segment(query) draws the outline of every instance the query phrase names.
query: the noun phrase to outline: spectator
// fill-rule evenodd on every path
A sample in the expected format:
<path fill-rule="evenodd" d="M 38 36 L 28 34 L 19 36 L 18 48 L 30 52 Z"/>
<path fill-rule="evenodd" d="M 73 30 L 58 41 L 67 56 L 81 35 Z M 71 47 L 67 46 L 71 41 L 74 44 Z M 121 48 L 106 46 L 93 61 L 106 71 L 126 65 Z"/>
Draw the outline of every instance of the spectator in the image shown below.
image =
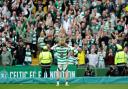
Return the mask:
<path fill-rule="evenodd" d="M 93 70 L 88 67 L 87 68 L 87 69 L 84 74 L 84 76 L 95 76 L 95 74 Z"/>
<path fill-rule="evenodd" d="M 69 64 L 73 65 L 77 65 L 78 63 L 78 61 L 74 54 L 74 51 L 71 51 L 69 55 L 68 61 L 69 59 Z"/>
<path fill-rule="evenodd" d="M 46 23 L 45 23 L 47 27 L 53 26 L 53 19 L 51 15 L 51 13 L 48 13 L 46 17 Z"/>
<path fill-rule="evenodd" d="M 119 73 L 116 67 L 112 66 L 111 65 L 106 74 L 106 76 L 118 76 L 119 74 Z"/>
<path fill-rule="evenodd" d="M 23 65 L 25 57 L 25 47 L 23 41 L 20 39 L 18 46 L 16 50 L 16 56 L 17 64 L 19 65 Z"/>
<path fill-rule="evenodd" d="M 24 65 L 31 65 L 32 61 L 32 50 L 30 49 L 30 45 L 28 44 L 26 44 L 25 54 Z"/>
<path fill-rule="evenodd" d="M 36 57 L 37 59 L 37 37 L 36 28 L 32 23 L 31 28 L 33 30 L 32 39 L 32 53 L 35 59 Z"/>
<path fill-rule="evenodd" d="M 110 50 L 109 48 L 109 50 L 106 56 L 105 60 L 106 66 L 110 65 L 114 65 L 114 55 L 111 48 Z"/>
<path fill-rule="evenodd" d="M 128 76 L 128 67 L 126 66 L 123 71 L 123 76 Z"/>
<path fill-rule="evenodd" d="M 40 53 L 43 47 L 43 46 L 47 45 L 46 44 L 44 40 L 45 38 L 45 34 L 43 30 L 40 34 L 40 37 L 38 39 L 38 46 Z"/>
<path fill-rule="evenodd" d="M 38 11 L 36 12 L 35 17 L 40 16 L 42 17 L 40 18 L 43 18 L 45 14 L 43 10 L 42 11 L 42 7 L 39 7 Z"/>
<path fill-rule="evenodd" d="M 12 65 L 12 61 L 13 61 L 11 53 L 7 50 L 6 46 L 4 46 L 2 51 L 1 58 L 3 67 L 4 66 L 11 66 Z"/>
<path fill-rule="evenodd" d="M 78 61 L 78 65 L 80 66 L 84 65 L 85 67 L 85 53 L 83 49 L 82 48 L 78 48 L 78 57 L 77 55 Z"/>
<path fill-rule="evenodd" d="M 66 32 L 67 33 L 70 26 L 70 20 L 69 20 L 67 15 L 64 15 L 63 20 L 62 24 L 63 23 L 62 25 Z"/>
<path fill-rule="evenodd" d="M 87 55 L 89 62 L 89 67 L 92 68 L 96 68 L 98 63 L 98 55 L 96 54 L 94 49 L 91 49 L 91 53 Z"/>
<path fill-rule="evenodd" d="M 106 52 L 102 50 L 104 49 L 100 48 L 99 49 L 97 55 L 98 53 L 98 67 L 101 68 L 105 68 L 105 63 L 104 59 L 106 55 Z"/>

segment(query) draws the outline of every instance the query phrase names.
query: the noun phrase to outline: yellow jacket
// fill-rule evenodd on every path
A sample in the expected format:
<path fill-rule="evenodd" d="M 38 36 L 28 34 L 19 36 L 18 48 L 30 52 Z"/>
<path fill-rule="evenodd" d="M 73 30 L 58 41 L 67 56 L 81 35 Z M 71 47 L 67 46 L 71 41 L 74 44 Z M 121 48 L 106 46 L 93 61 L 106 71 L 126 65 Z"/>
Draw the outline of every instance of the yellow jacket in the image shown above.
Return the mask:
<path fill-rule="evenodd" d="M 114 64 L 116 65 L 122 63 L 126 63 L 127 61 L 126 53 L 124 51 L 120 51 L 116 53 L 115 58 Z"/>
<path fill-rule="evenodd" d="M 52 56 L 51 52 L 47 51 L 44 51 L 39 54 L 39 59 L 40 63 L 42 63 L 46 64 L 47 63 L 51 63 L 52 61 Z"/>
<path fill-rule="evenodd" d="M 43 6 L 43 10 L 45 14 L 48 12 L 48 9 L 46 5 L 44 8 Z M 36 12 L 36 8 L 35 5 L 32 11 L 35 15 Z M 42 4 L 46 4 L 46 1 L 48 0 L 42 0 Z M 38 3 L 38 0 L 35 0 L 34 3 Z"/>
<path fill-rule="evenodd" d="M 78 56 L 78 65 L 86 64 L 85 63 L 85 51 L 81 51 L 80 53 L 79 51 L 77 58 Z"/>

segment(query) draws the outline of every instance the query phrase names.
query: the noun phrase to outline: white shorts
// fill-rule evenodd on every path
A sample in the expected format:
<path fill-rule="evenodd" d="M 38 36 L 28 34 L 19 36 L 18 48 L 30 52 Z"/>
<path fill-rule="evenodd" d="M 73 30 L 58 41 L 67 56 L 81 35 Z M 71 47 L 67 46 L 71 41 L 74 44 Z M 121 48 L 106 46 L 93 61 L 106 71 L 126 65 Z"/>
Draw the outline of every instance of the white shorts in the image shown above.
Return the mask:
<path fill-rule="evenodd" d="M 68 64 L 58 64 L 57 72 L 58 71 L 65 71 L 63 72 L 68 71 Z"/>

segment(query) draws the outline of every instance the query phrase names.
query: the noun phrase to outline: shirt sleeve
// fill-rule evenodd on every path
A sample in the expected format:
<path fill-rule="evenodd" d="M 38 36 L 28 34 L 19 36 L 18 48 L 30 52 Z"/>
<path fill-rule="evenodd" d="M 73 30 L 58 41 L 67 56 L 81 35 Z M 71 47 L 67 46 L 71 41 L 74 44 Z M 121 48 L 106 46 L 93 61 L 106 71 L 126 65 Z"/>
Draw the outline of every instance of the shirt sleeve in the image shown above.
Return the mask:
<path fill-rule="evenodd" d="M 52 60 L 52 56 L 51 52 L 49 52 L 51 63 L 53 59 Z"/>
<path fill-rule="evenodd" d="M 42 53 L 40 53 L 39 56 L 39 62 L 41 62 L 42 57 Z"/>
<path fill-rule="evenodd" d="M 116 53 L 114 62 L 115 66 L 117 64 L 118 54 Z"/>

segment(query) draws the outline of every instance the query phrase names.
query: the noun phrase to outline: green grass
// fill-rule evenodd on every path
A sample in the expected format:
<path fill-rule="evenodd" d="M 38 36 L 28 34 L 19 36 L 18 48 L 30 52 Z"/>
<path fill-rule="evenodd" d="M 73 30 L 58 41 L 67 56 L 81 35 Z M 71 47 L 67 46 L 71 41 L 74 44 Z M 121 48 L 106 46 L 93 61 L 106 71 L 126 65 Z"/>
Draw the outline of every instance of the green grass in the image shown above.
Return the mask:
<path fill-rule="evenodd" d="M 62 84 L 58 87 L 54 85 L 56 84 L 0 84 L 0 89 L 128 89 L 128 84 L 72 84 L 69 86 L 64 86 L 64 84 Z"/>

